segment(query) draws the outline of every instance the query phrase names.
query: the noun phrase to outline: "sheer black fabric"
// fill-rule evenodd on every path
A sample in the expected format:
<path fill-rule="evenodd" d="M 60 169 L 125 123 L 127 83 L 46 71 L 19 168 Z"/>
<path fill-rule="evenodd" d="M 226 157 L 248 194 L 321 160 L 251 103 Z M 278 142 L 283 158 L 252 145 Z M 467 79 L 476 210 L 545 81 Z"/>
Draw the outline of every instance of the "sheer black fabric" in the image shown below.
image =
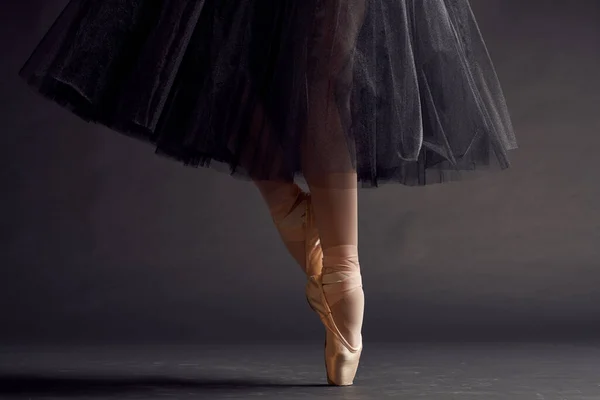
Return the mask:
<path fill-rule="evenodd" d="M 363 188 L 390 182 L 419 186 L 464 178 L 465 171 L 509 167 L 508 150 L 518 148 L 500 84 L 467 0 L 71 0 L 20 71 L 20 75 L 41 94 L 66 107 L 85 120 L 96 122 L 153 144 L 157 152 L 192 166 L 216 167 L 238 177 L 260 180 L 303 180 L 306 174 L 323 174 L 356 171 Z"/>

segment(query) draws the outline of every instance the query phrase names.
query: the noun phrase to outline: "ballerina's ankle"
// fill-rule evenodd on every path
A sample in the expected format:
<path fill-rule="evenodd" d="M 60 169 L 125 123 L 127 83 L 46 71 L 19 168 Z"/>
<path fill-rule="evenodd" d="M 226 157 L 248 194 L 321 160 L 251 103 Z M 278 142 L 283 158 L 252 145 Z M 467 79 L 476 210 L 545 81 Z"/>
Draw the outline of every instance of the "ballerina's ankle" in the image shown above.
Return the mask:
<path fill-rule="evenodd" d="M 277 225 L 281 224 L 299 200 L 303 192 L 298 186 L 282 186 L 272 191 L 268 194 L 269 200 L 269 211 L 274 222 Z"/>
<path fill-rule="evenodd" d="M 322 278 L 323 290 L 325 292 L 329 305 L 332 306 L 343 298 L 347 292 L 362 287 L 362 280 L 358 258 L 357 247 L 352 245 L 342 245 L 324 250 L 323 265 L 323 274 Z"/>

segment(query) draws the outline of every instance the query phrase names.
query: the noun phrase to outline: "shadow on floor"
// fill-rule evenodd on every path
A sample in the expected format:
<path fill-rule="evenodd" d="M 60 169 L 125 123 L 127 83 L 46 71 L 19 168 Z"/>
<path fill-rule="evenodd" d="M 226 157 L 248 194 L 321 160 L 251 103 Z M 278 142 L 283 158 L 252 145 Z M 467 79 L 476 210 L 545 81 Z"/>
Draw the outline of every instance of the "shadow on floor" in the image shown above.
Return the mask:
<path fill-rule="evenodd" d="M 204 392 L 208 390 L 243 391 L 250 389 L 273 389 L 323 387 L 329 385 L 323 384 L 306 384 L 284 383 L 265 380 L 257 378 L 224 379 L 204 378 L 186 379 L 182 378 L 159 376 L 129 377 L 112 377 L 108 376 L 98 377 L 70 377 L 30 374 L 1 374 L 0 379 L 0 395 L 52 395 L 69 396 L 94 395 L 99 396 L 122 395 L 134 393 L 187 390 L 200 391 Z"/>

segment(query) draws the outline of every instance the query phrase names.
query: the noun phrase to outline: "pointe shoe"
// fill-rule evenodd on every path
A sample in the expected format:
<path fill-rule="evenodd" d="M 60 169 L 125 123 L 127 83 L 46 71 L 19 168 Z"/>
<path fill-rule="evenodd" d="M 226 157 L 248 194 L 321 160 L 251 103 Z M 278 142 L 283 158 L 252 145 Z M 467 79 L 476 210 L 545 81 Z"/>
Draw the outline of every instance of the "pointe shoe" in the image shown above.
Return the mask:
<path fill-rule="evenodd" d="M 358 347 L 351 346 L 343 336 L 334 322 L 329 305 L 326 300 L 322 287 L 323 253 L 317 228 L 315 222 L 310 193 L 300 191 L 294 205 L 289 213 L 276 226 L 284 243 L 291 241 L 305 241 L 305 272 L 308 278 L 306 286 L 306 298 L 309 305 L 319 316 L 326 329 L 325 352 L 325 363 L 327 375 L 327 380 L 330 385 L 343 386 L 352 385 L 358 366 L 362 349 L 362 344 Z M 334 274 L 327 274 L 328 278 L 336 278 Z"/>
<path fill-rule="evenodd" d="M 317 312 L 326 329 L 325 354 L 325 361 L 327 376 L 327 380 L 330 385 L 343 386 L 352 385 L 357 371 L 362 351 L 362 340 L 359 346 L 352 346 L 342 335 L 333 318 L 331 310 L 323 290 L 323 274 L 317 274 L 309 277 L 306 287 L 306 294 L 308 302 L 315 312 Z M 334 281 L 338 278 L 342 279 L 347 277 L 342 273 L 334 273 L 326 275 L 327 280 L 331 279 Z"/>

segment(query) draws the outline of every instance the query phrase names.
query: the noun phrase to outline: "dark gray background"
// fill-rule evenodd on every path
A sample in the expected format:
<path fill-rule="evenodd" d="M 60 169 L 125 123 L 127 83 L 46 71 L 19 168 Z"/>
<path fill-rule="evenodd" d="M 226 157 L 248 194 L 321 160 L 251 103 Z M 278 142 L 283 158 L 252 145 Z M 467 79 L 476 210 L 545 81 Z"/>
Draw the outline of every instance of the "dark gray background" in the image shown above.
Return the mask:
<path fill-rule="evenodd" d="M 3 126 L 1 139 L 0 338 L 4 343 L 34 341 L 150 342 L 157 341 L 251 341 L 322 340 L 322 327 L 307 305 L 303 295 L 304 278 L 280 242 L 257 190 L 250 184 L 211 170 L 189 168 L 154 155 L 152 147 L 99 126 L 87 124 L 32 92 L 17 76 L 17 71 L 66 2 L 62 0 L 2 2 L 0 34 L 2 48 L 0 101 Z M 513 168 L 476 181 L 418 188 L 390 186 L 360 191 L 360 252 L 366 296 L 365 341 L 432 339 L 510 339 L 598 335 L 600 326 L 600 194 L 598 162 L 600 136 L 600 3 L 596 1 L 472 0 L 472 4 L 504 88 L 521 148 L 512 154 Z"/>

